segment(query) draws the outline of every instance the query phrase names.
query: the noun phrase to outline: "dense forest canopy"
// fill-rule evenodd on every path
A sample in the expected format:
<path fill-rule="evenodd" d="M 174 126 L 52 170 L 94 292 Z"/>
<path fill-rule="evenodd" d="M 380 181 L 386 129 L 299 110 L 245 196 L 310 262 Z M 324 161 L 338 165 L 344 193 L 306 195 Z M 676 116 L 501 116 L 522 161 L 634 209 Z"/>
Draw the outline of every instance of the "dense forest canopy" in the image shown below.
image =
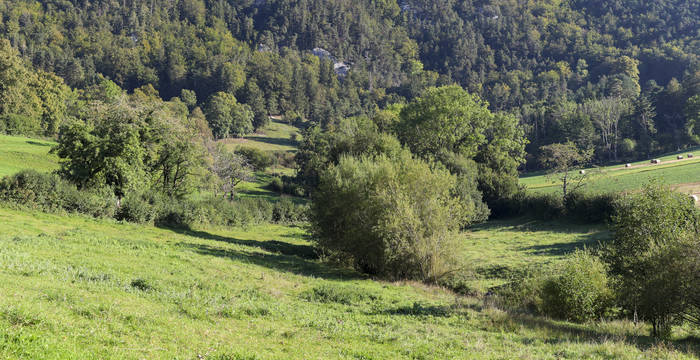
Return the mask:
<path fill-rule="evenodd" d="M 256 0 L 234 1 L 213 0 L 19 1 L 0 3 L 0 32 L 24 61 L 42 71 L 38 76 L 49 80 L 54 72 L 70 87 L 81 89 L 97 84 L 103 76 L 129 91 L 151 84 L 165 101 L 178 96 L 191 108 L 213 109 L 214 94 L 226 93 L 236 100 L 238 114 L 250 111 L 254 130 L 265 125 L 270 114 L 327 126 L 349 116 L 372 115 L 391 104 L 409 102 L 431 86 L 456 83 L 487 101 L 491 110 L 516 114 L 530 142 L 528 167 L 535 167 L 540 146 L 573 140 L 579 147 L 594 149 L 596 162 L 637 158 L 697 143 L 698 97 L 700 90 L 700 0 L 628 1 L 598 0 L 495 1 L 457 0 L 430 1 L 420 0 Z M 223 126 L 214 135 L 222 138 L 252 130 L 248 125 L 239 130 Z M 51 134 L 58 127 L 45 121 L 41 132 Z"/>

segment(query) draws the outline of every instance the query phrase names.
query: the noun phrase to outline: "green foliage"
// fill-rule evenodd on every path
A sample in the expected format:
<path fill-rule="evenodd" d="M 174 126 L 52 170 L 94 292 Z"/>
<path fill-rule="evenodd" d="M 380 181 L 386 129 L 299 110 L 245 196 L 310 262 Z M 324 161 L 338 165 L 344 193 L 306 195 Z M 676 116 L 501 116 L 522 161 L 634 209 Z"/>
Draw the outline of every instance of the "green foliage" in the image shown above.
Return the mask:
<path fill-rule="evenodd" d="M 384 155 L 391 157 L 398 155 L 401 151 L 401 145 L 396 138 L 388 134 L 379 132 L 376 125 L 366 117 L 354 117 L 341 120 L 329 131 L 324 131 L 319 127 L 313 127 L 306 130 L 303 139 L 299 145 L 299 150 L 295 157 L 298 171 L 297 178 L 307 191 L 312 191 L 319 183 L 319 174 L 329 166 L 338 163 L 341 157 L 345 155 L 352 156 L 359 156 L 363 155 L 372 156 Z"/>
<path fill-rule="evenodd" d="M 134 190 L 148 188 L 172 197 L 181 197 L 193 190 L 195 177 L 202 175 L 205 150 L 203 145 L 196 135 L 199 130 L 197 123 L 186 117 L 187 109 L 180 101 L 160 102 L 151 86 L 136 90 L 132 96 L 117 95 L 122 100 L 109 102 L 93 101 L 83 109 L 80 119 L 75 119 L 62 126 L 58 138 L 58 144 L 52 151 L 60 157 L 60 175 L 82 187 L 99 186 L 108 186 L 113 188 L 117 196 L 121 197 Z M 110 84 L 106 83 L 105 89 L 112 93 Z M 88 98 L 95 93 L 88 93 Z"/>
<path fill-rule="evenodd" d="M 101 114 L 100 118 L 95 119 L 95 125 L 75 121 L 62 127 L 59 135 L 58 144 L 54 151 L 61 159 L 61 175 L 83 187 L 99 184 L 103 184 L 114 187 L 116 196 L 121 197 L 131 190 L 143 186 L 145 177 L 144 155 L 138 127 L 141 119 L 129 109 L 117 108 L 109 106 L 95 111 Z"/>
<path fill-rule="evenodd" d="M 542 312 L 549 316 L 579 322 L 592 321 L 604 317 L 610 311 L 614 296 L 605 266 L 601 260 L 585 251 L 577 251 L 571 255 L 563 265 L 557 270 L 556 274 L 546 280 L 542 286 Z"/>
<path fill-rule="evenodd" d="M 20 58 L 18 53 L 7 40 L 1 40 L 0 45 L 0 96 L 0 120 L 2 132 L 10 134 L 41 135 L 55 135 L 60 124 L 66 116 L 69 91 L 62 79 L 52 74 L 26 66 Z"/>
<path fill-rule="evenodd" d="M 492 116 L 487 107 L 477 96 L 468 93 L 458 86 L 455 85 L 437 88 L 430 88 L 419 98 L 405 106 L 401 111 L 401 123 L 398 128 L 399 139 L 410 148 L 412 152 L 424 157 L 445 152 L 457 153 L 469 158 L 475 157 L 480 146 L 486 142 L 485 129 L 489 126 Z"/>
<path fill-rule="evenodd" d="M 0 180 L 0 200 L 19 206 L 47 211 L 63 211 L 84 214 L 96 217 L 110 217 L 114 215 L 116 204 L 116 199 L 111 193 L 110 189 L 101 188 L 86 190 L 78 190 L 75 185 L 53 174 L 44 174 L 31 170 L 24 170 L 14 175 L 5 177 Z"/>
<path fill-rule="evenodd" d="M 245 146 L 241 146 L 235 150 L 236 153 L 242 155 L 253 168 L 257 171 L 263 171 L 273 164 L 274 162 L 272 155 L 259 149 Z"/>
<path fill-rule="evenodd" d="M 400 115 L 401 121 L 397 126 L 397 132 L 402 142 L 415 153 L 424 158 L 436 157 L 455 173 L 459 175 L 465 165 L 455 166 L 455 161 L 461 162 L 473 160 L 478 164 L 478 173 L 477 180 L 485 201 L 490 205 L 517 193 L 518 168 L 524 161 L 524 152 L 526 141 L 515 117 L 503 114 L 492 114 L 484 103 L 476 96 L 470 94 L 459 86 L 454 85 L 435 88 L 430 88 L 421 96 L 402 108 Z"/>
<path fill-rule="evenodd" d="M 253 113 L 248 105 L 244 104 L 239 104 L 236 99 L 231 93 L 219 92 L 210 97 L 206 107 L 205 114 L 213 133 L 214 137 L 218 139 L 232 137 L 239 137 L 253 131 Z"/>
<path fill-rule="evenodd" d="M 500 301 L 503 305 L 511 309 L 525 311 L 559 319 L 577 322 L 588 322 L 611 316 L 614 312 L 614 299 L 613 282 L 609 279 L 606 266 L 599 258 L 584 250 L 577 250 L 571 254 L 562 262 L 553 267 L 535 270 L 518 279 L 507 286 L 498 290 Z"/>
<path fill-rule="evenodd" d="M 455 233 L 468 217 L 459 201 L 450 195 L 455 185 L 455 177 L 440 168 L 433 169 L 426 163 L 412 158 L 408 152 L 402 152 L 397 158 L 389 158 L 385 156 L 356 158 L 343 156 L 338 165 L 330 167 L 322 175 L 319 187 L 313 195 L 312 218 L 312 228 L 318 247 L 326 253 L 350 260 L 357 268 L 365 272 L 393 278 L 410 278 L 434 281 L 453 269 L 451 259 L 454 250 Z"/>
<path fill-rule="evenodd" d="M 700 223 L 698 212 L 687 196 L 650 183 L 641 193 L 624 197 L 618 203 L 612 226 L 614 233 L 613 241 L 607 246 L 606 258 L 611 267 L 611 271 L 619 278 L 619 294 L 627 310 L 652 323 L 654 336 L 666 334 L 671 325 L 681 320 L 681 316 L 688 308 L 688 297 L 693 286 L 692 264 L 687 255 L 696 251 L 700 245 L 698 234 Z"/>

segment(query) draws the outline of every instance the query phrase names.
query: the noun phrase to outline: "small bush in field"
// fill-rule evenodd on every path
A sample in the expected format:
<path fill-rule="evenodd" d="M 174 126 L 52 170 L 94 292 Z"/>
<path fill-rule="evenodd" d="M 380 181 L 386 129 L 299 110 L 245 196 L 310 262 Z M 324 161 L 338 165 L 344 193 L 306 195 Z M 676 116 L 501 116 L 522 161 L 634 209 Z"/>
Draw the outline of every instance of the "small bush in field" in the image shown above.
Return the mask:
<path fill-rule="evenodd" d="M 541 311 L 548 316 L 579 322 L 589 321 L 604 316 L 612 304 L 613 295 L 605 266 L 601 260 L 585 251 L 577 251 L 563 264 L 556 274 L 544 281 L 541 291 L 542 296 Z"/>
<path fill-rule="evenodd" d="M 135 193 L 131 193 L 122 199 L 120 208 L 116 212 L 115 219 L 120 220 L 138 223 L 148 223 L 152 221 L 155 215 L 156 210 L 153 204 L 141 194 Z"/>
<path fill-rule="evenodd" d="M 607 274 L 607 268 L 600 259 L 586 251 L 576 251 L 563 264 L 554 268 L 536 270 L 524 277 L 517 279 L 510 284 L 498 290 L 499 299 L 502 305 L 509 309 L 522 311 L 578 322 L 583 322 L 610 316 L 614 310 L 614 293 L 611 282 Z"/>
<path fill-rule="evenodd" d="M 46 211 L 64 211 L 74 213 L 80 213 L 96 217 L 113 217 L 116 206 L 116 198 L 108 188 L 86 189 L 77 189 L 75 185 L 53 174 L 40 173 L 33 170 L 24 170 L 14 175 L 6 177 L 0 180 L 0 200 Z"/>
<path fill-rule="evenodd" d="M 241 147 L 235 150 L 235 152 L 243 156 L 253 168 L 257 171 L 264 171 L 265 169 L 273 164 L 274 160 L 273 156 L 262 150 L 250 147 Z"/>

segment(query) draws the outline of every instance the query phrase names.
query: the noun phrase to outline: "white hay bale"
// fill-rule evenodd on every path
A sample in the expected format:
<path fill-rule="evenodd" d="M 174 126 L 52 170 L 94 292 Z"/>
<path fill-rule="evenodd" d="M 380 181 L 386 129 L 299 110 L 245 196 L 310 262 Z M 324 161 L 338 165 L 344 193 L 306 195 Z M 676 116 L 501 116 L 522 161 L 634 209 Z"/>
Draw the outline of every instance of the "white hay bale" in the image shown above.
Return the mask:
<path fill-rule="evenodd" d="M 624 166 L 627 168 L 629 168 L 633 165 L 629 163 Z"/>
<path fill-rule="evenodd" d="M 580 169 L 579 174 L 584 175 L 586 174 L 586 171 L 585 170 L 581 170 Z"/>
<path fill-rule="evenodd" d="M 693 158 L 694 155 L 692 153 L 688 153 L 690 154 L 687 154 L 688 159 L 689 158 Z"/>
<path fill-rule="evenodd" d="M 693 201 L 694 202 L 698 202 L 699 198 L 698 195 L 691 195 L 690 197 Z"/>
<path fill-rule="evenodd" d="M 677 160 L 683 160 L 684 158 L 682 155 L 678 155 L 677 158 Z"/>
<path fill-rule="evenodd" d="M 661 163 L 661 160 L 659 159 L 655 159 L 651 160 L 652 165 L 653 164 L 657 164 Z"/>

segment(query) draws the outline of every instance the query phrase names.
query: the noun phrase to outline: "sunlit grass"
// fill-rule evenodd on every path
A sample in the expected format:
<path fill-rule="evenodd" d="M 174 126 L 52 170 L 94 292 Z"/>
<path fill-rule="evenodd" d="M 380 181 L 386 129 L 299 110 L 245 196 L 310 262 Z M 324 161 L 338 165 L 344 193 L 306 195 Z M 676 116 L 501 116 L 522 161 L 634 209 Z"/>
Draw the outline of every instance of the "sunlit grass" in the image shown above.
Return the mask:
<path fill-rule="evenodd" d="M 58 168 L 58 157 L 48 152 L 55 143 L 48 141 L 15 136 L 0 135 L 0 177 L 13 174 L 21 170 L 29 168 L 39 171 L 49 172 Z"/>

